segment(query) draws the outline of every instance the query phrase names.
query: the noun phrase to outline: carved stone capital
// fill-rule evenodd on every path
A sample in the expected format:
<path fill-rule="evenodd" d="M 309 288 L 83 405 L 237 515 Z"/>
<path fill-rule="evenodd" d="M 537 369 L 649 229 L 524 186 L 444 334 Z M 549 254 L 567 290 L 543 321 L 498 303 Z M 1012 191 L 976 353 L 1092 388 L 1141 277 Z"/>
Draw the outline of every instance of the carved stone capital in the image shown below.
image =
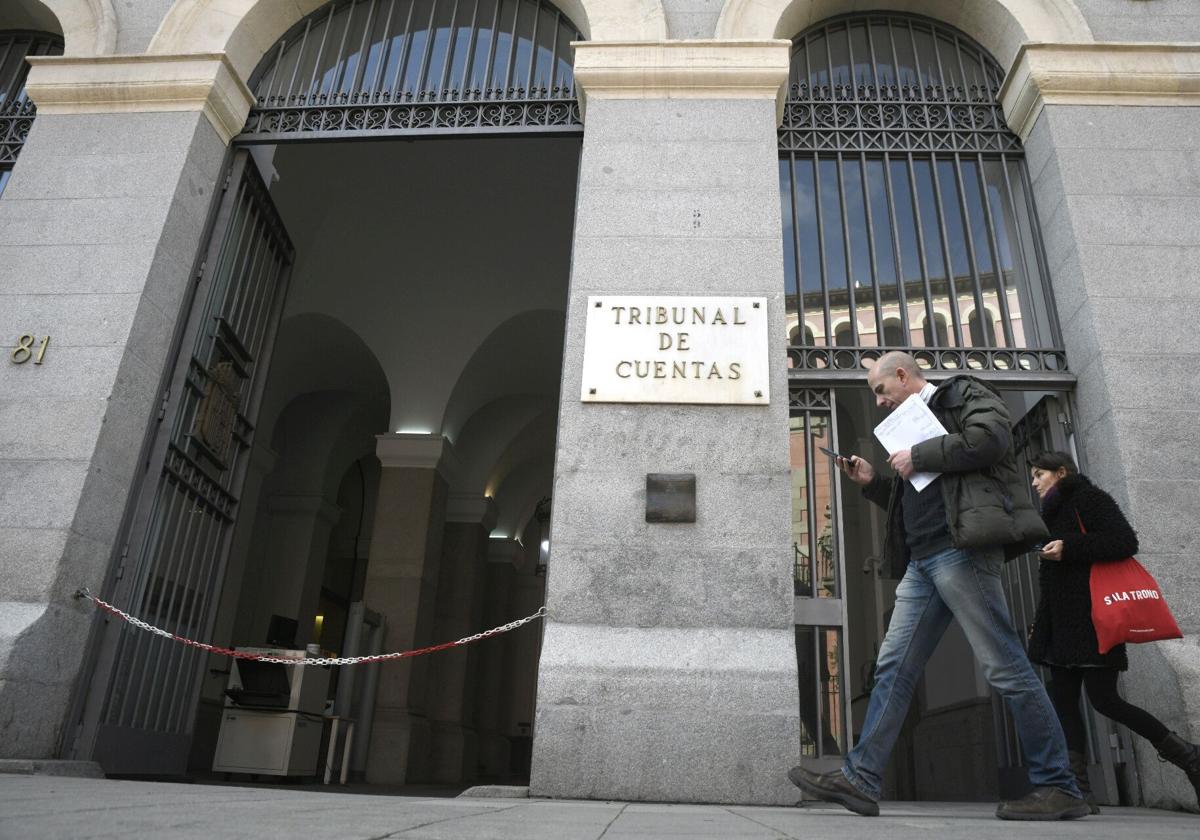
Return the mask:
<path fill-rule="evenodd" d="M 1083 43 L 1073 44 L 1029 43 L 1021 47 L 1000 91 L 1000 100 L 1010 127 L 1025 141 L 1045 104 L 1153 106 L 1180 105 L 1200 105 L 1200 43 Z"/>
<path fill-rule="evenodd" d="M 241 131 L 254 100 L 253 94 L 236 73 L 223 53 L 178 55 L 32 56 L 28 59 L 32 67 L 25 88 L 41 114 L 61 114 L 201 111 L 225 143 Z"/>
<path fill-rule="evenodd" d="M 619 42 L 590 41 L 574 43 L 575 53 L 574 74 L 583 112 L 589 99 L 653 99 L 657 98 L 724 99 L 774 99 L 781 118 L 790 64 L 791 41 L 774 39 L 747 41 L 696 40 Z"/>
<path fill-rule="evenodd" d="M 452 482 L 458 471 L 458 461 L 450 441 L 442 435 L 433 434 L 393 433 L 377 436 L 376 453 L 384 469 L 394 468 L 436 469 L 448 483 Z"/>

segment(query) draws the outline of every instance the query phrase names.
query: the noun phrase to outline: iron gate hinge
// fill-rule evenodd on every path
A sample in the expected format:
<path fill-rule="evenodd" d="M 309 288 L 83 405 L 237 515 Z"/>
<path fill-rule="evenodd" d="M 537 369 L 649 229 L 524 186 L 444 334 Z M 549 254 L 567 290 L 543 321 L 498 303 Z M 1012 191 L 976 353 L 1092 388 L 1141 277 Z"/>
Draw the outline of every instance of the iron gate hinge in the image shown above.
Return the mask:
<path fill-rule="evenodd" d="M 1057 419 L 1067 435 L 1069 436 L 1073 434 L 1073 426 L 1066 413 L 1060 411 L 1058 414 Z"/>
<path fill-rule="evenodd" d="M 118 565 L 114 581 L 120 581 L 123 577 L 125 567 L 129 552 L 129 545 L 127 542 L 123 547 L 120 555 L 118 559 Z"/>
<path fill-rule="evenodd" d="M 223 184 L 222 189 L 223 192 L 228 190 L 231 182 L 232 172 L 230 169 L 225 175 Z"/>
<path fill-rule="evenodd" d="M 159 410 L 157 417 L 157 422 L 161 422 L 165 417 L 166 412 L 170 397 L 170 388 L 169 386 L 164 389 L 160 403 Z"/>
<path fill-rule="evenodd" d="M 195 281 L 198 283 L 202 278 L 207 264 L 207 260 L 202 260 L 197 269 L 195 275 Z"/>

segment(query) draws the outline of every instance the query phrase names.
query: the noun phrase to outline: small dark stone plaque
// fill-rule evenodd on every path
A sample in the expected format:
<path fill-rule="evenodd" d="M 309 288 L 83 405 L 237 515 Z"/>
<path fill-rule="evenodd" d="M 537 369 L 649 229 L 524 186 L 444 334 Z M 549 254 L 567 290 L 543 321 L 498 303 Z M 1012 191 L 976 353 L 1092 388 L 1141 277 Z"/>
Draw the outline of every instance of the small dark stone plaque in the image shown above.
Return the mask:
<path fill-rule="evenodd" d="M 651 523 L 694 523 L 696 519 L 696 480 L 694 474 L 647 474 L 645 521 Z"/>

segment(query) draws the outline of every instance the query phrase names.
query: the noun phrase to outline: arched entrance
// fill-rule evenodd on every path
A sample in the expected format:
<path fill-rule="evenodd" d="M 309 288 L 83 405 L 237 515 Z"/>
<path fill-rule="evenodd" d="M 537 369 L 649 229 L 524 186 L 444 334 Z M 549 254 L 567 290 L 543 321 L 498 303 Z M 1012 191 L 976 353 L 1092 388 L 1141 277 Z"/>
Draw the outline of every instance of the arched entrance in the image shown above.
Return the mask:
<path fill-rule="evenodd" d="M 124 551 L 107 589 L 110 599 L 174 634 L 244 646 L 343 645 L 357 604 L 382 616 L 389 651 L 457 637 L 540 606 L 545 536 L 579 136 L 569 45 L 581 32 L 559 9 L 537 0 L 334 0 L 295 24 L 265 55 L 249 80 L 257 100 L 233 149 L 205 251 L 197 258 L 195 290 L 164 388 L 160 420 L 123 536 Z M 360 723 L 353 766 L 373 781 L 458 783 L 482 775 L 506 779 L 526 772 L 536 645 L 526 640 L 490 640 L 477 651 L 381 672 L 375 714 Z M 213 765 L 224 715 L 225 664 L 155 638 L 106 625 L 99 634 L 74 754 L 98 760 L 109 773 L 174 775 Z"/>
<path fill-rule="evenodd" d="M 832 18 L 807 28 L 793 43 L 790 85 L 779 140 L 790 364 L 797 647 L 801 687 L 802 753 L 815 764 L 838 767 L 871 694 L 873 661 L 887 625 L 896 584 L 879 565 L 884 524 L 881 513 L 856 493 L 844 492 L 832 463 L 816 447 L 885 460 L 871 430 L 880 419 L 864 386 L 866 368 L 888 348 L 911 351 L 935 382 L 961 371 L 986 379 L 1003 393 L 1015 424 L 1019 462 L 1044 449 L 1073 448 L 1070 374 L 1050 287 L 1050 273 L 1020 139 L 1008 129 L 997 97 L 1004 73 L 993 56 L 965 33 L 930 18 L 874 12 Z M 894 754 L 887 798 L 987 799 L 1018 794 L 1025 777 L 1010 718 L 978 672 L 965 639 L 954 626 L 930 662 Z M 1018 627 L 1028 626 L 1037 597 L 1037 558 L 1025 557 L 1004 568 L 1010 610 Z M 1090 749 L 1093 773 L 1115 803 L 1116 777 L 1106 729 L 1096 725 Z"/>

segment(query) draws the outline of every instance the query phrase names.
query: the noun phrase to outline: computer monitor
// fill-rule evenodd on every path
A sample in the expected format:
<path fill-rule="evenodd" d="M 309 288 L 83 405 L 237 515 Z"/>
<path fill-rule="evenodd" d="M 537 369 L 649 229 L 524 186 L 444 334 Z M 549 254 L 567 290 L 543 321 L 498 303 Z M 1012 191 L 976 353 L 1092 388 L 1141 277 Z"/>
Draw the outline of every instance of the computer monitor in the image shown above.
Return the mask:
<path fill-rule="evenodd" d="M 296 636 L 298 628 L 297 620 L 279 615 L 272 615 L 269 622 L 266 640 L 266 645 L 287 649 L 294 649 L 296 644 Z"/>

